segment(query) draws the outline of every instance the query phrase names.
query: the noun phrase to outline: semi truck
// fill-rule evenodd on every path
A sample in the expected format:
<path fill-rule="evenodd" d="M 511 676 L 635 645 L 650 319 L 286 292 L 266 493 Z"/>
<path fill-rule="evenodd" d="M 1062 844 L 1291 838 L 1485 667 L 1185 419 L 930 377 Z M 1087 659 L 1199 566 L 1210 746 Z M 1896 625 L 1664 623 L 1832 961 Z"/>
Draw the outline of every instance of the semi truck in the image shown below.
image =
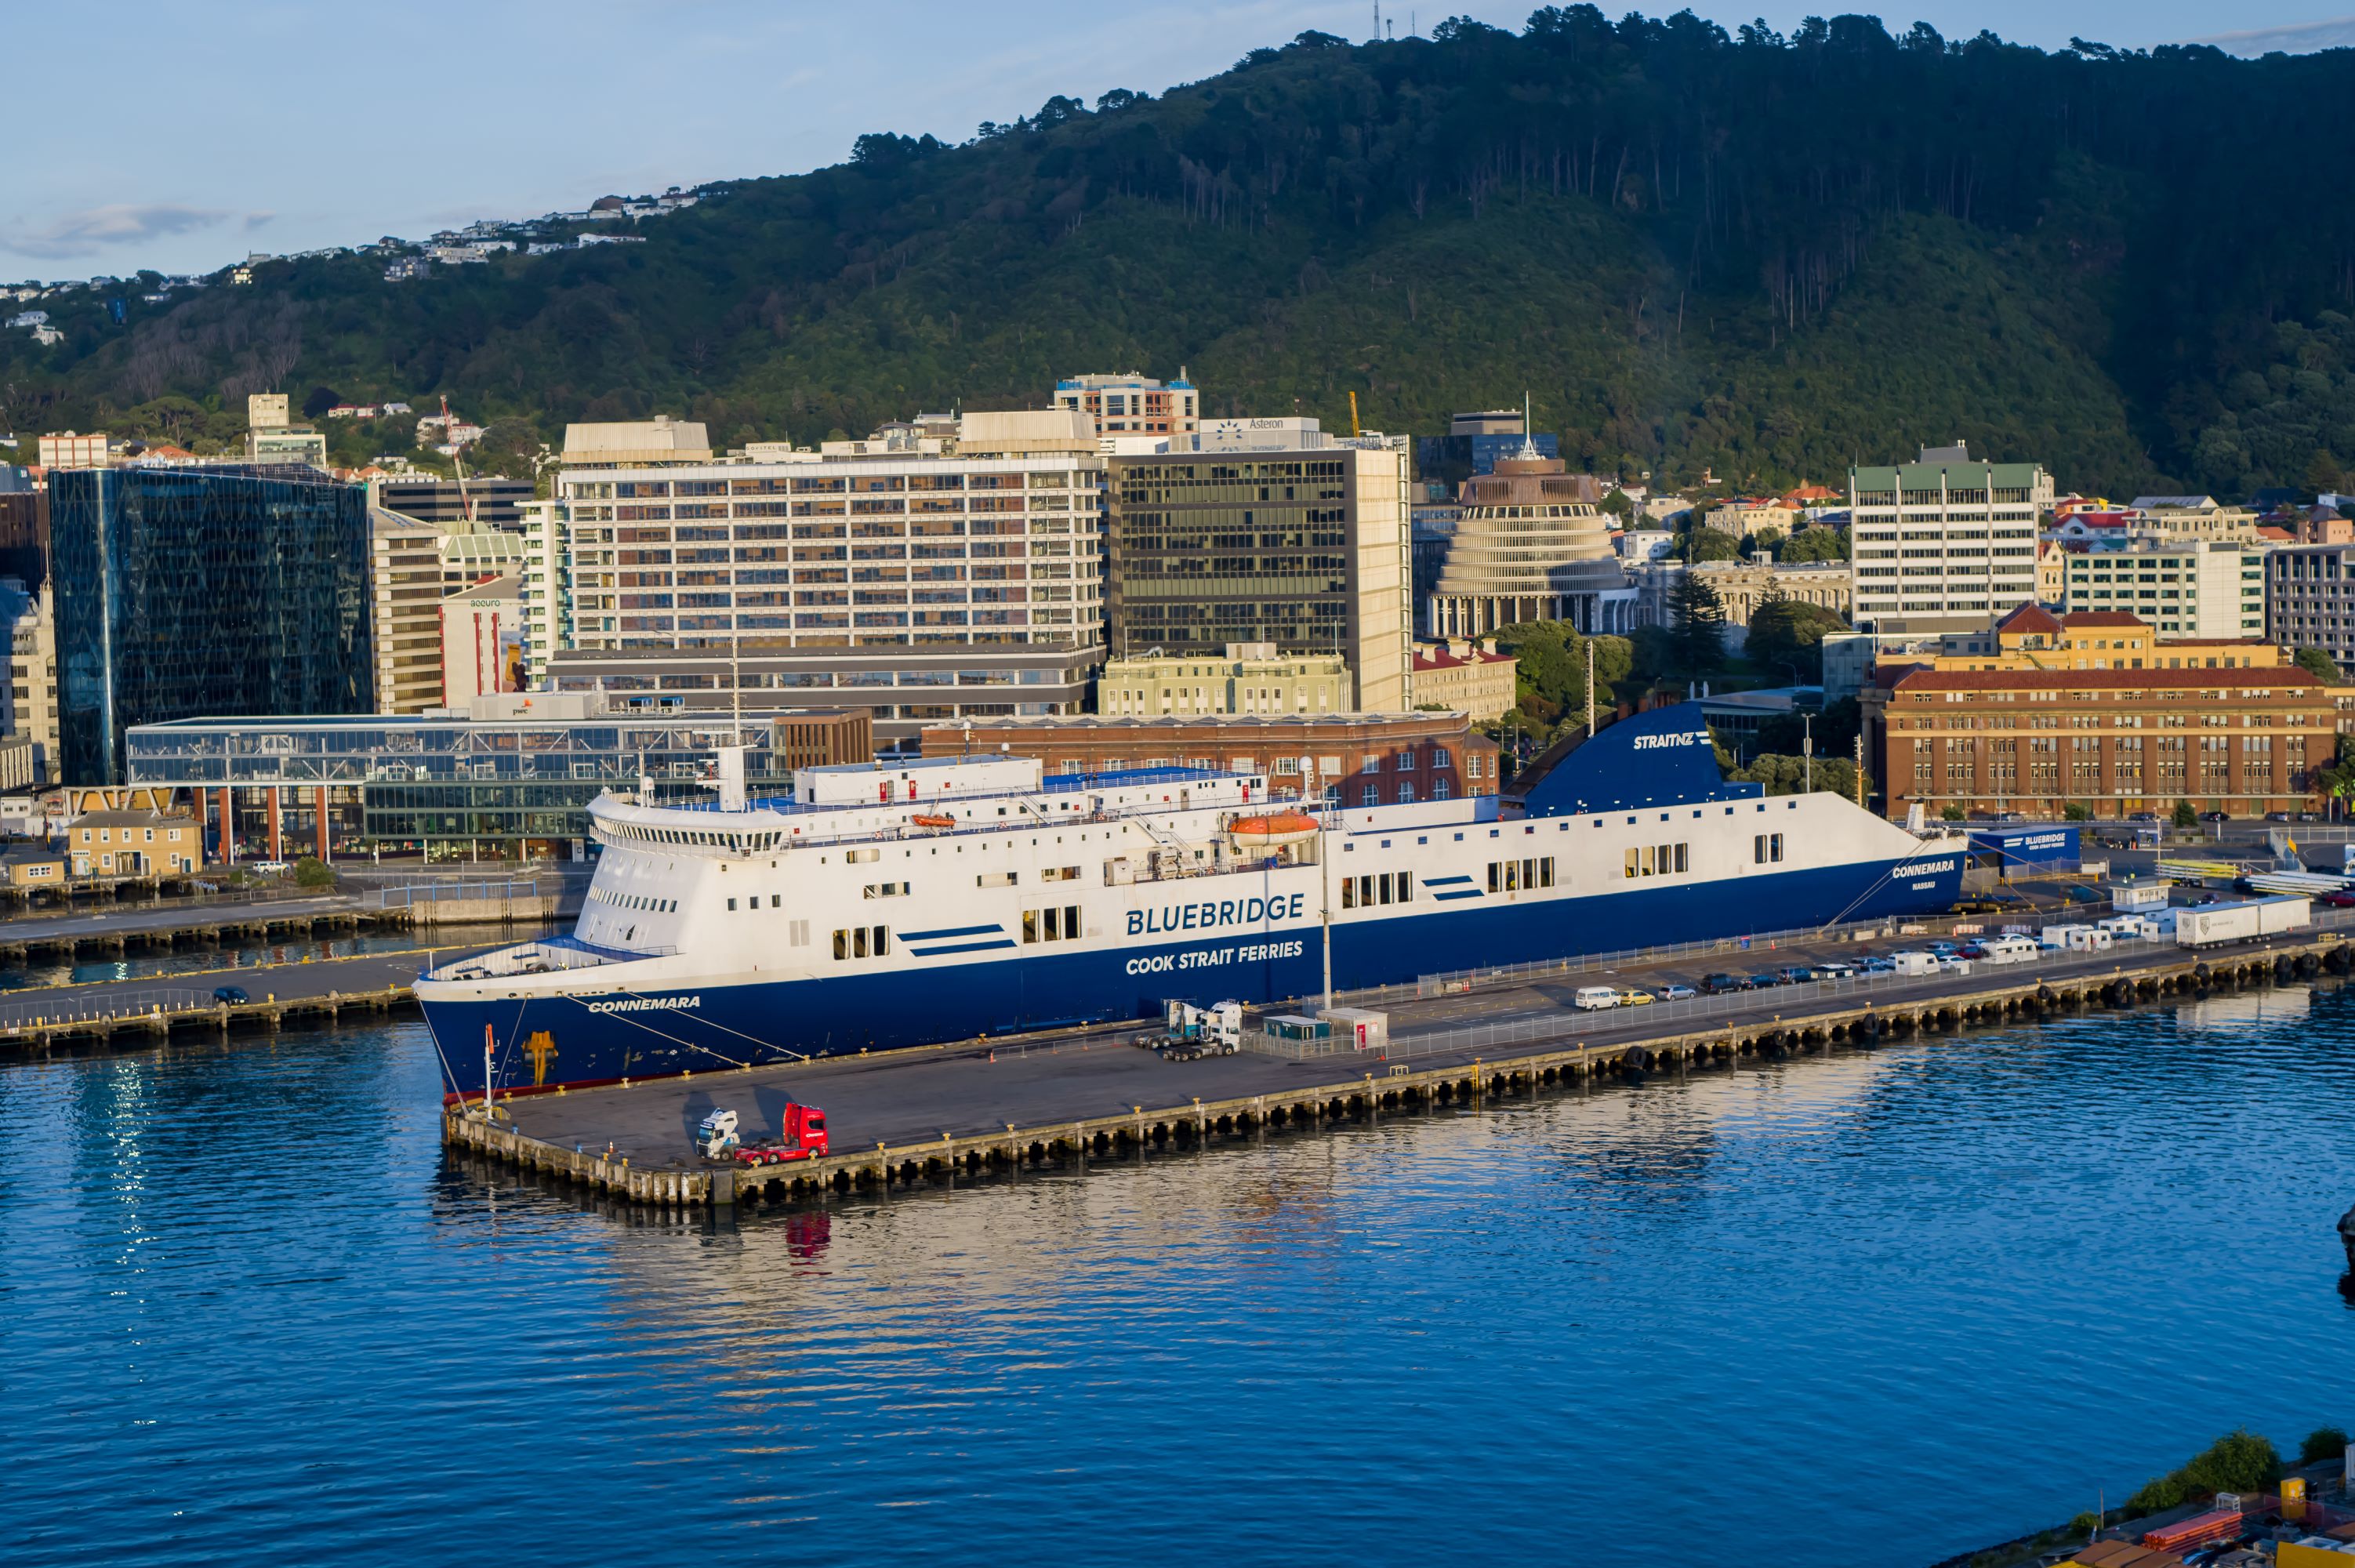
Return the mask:
<path fill-rule="evenodd" d="M 695 1150 L 708 1160 L 733 1159 L 753 1166 L 778 1164 L 825 1156 L 829 1150 L 829 1137 L 824 1113 L 815 1106 L 788 1101 L 782 1116 L 779 1135 L 774 1141 L 748 1145 L 741 1138 L 739 1113 L 730 1108 L 714 1109 L 698 1125 Z"/>
<path fill-rule="evenodd" d="M 1164 1029 L 1136 1037 L 1135 1045 L 1156 1051 L 1167 1061 L 1191 1061 L 1206 1056 L 1235 1054 L 1241 1048 L 1244 1013 L 1241 1003 L 1230 1000 L 1204 1008 L 1174 998 L 1166 1002 Z"/>
<path fill-rule="evenodd" d="M 2310 899 L 2296 896 L 2275 896 L 2232 903 L 2179 909 L 2176 912 L 2176 940 L 2182 948 L 2201 948 L 2258 938 L 2304 928 L 2310 923 Z"/>

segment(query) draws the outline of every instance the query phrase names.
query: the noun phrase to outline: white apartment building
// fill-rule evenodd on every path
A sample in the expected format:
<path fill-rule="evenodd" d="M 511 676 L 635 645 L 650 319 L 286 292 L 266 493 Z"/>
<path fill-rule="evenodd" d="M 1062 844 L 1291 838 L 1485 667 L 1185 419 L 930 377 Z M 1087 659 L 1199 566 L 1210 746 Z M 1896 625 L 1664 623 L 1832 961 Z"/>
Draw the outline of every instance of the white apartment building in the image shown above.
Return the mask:
<path fill-rule="evenodd" d="M 666 424 L 662 439 L 608 430 L 593 443 L 569 443 L 552 506 L 530 507 L 521 589 L 527 655 L 534 677 L 560 689 L 601 689 L 628 704 L 726 708 L 741 691 L 747 706 L 798 701 L 869 708 L 881 741 L 911 744 L 925 723 L 957 718 L 1079 711 L 1103 649 L 1103 518 L 1106 469 L 1089 415 L 1063 410 L 964 415 L 950 454 L 936 439 L 827 443 L 827 449 L 711 460 L 698 427 Z"/>
<path fill-rule="evenodd" d="M 2265 637 L 2286 647 L 2318 647 L 2342 664 L 2355 661 L 2355 546 L 2342 545 L 2279 546 L 2264 554 Z"/>
<path fill-rule="evenodd" d="M 2265 634 L 2265 549 L 2252 542 L 2180 535 L 2138 535 L 2115 545 L 2062 551 L 2062 607 L 2066 612 L 2118 611 L 2131 613 L 2151 624 L 2162 637 L 2216 640 L 2263 637 Z"/>
<path fill-rule="evenodd" d="M 1852 616 L 1857 629 L 1870 631 L 1945 630 L 1983 625 L 1990 614 L 2037 596 L 2037 519 L 2053 502 L 2052 478 L 2039 464 L 1980 463 L 1959 445 L 1922 449 L 1918 463 L 1850 469 Z"/>
<path fill-rule="evenodd" d="M 380 507 L 370 508 L 371 638 L 374 655 L 377 710 L 382 714 L 416 714 L 444 706 L 440 605 L 444 593 L 439 547 L 443 535 L 433 526 Z"/>
<path fill-rule="evenodd" d="M 1179 378 L 1167 383 L 1132 372 L 1114 374 L 1087 374 L 1059 380 L 1053 391 L 1053 406 L 1067 411 L 1083 412 L 1094 418 L 1098 433 L 1103 437 L 1188 434 L 1199 429 L 1200 396 L 1181 368 Z"/>

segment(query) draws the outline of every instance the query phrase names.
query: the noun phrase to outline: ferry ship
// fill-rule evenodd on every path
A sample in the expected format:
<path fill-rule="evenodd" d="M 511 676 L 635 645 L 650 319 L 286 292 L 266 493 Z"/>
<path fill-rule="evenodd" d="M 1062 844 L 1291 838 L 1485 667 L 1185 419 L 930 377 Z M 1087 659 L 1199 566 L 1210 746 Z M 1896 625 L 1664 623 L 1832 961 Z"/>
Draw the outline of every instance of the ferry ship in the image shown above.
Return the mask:
<path fill-rule="evenodd" d="M 1047 776 L 1037 761 L 989 755 L 803 769 L 789 799 L 747 799 L 723 752 L 719 799 L 663 805 L 607 795 L 590 807 L 599 860 L 570 933 L 462 959 L 421 975 L 415 987 L 435 1040 L 448 1099 L 547 1090 L 1160 1014 L 1166 1000 L 1270 1002 L 1489 965 L 1943 911 L 1957 898 L 1966 855 L 1961 835 L 1918 836 L 1828 792 L 1766 797 L 1758 784 L 1724 779 L 1697 704 L 1651 709 L 1554 748 L 1522 775 L 1516 795 L 1352 807 L 1272 799 L 1268 775 L 1176 768 Z"/>

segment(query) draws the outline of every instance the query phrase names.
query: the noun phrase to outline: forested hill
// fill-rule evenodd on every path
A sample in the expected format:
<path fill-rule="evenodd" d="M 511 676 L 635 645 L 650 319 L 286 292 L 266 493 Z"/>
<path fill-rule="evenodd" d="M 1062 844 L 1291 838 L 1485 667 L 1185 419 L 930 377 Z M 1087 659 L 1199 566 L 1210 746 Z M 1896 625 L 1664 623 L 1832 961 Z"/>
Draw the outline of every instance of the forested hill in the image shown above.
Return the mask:
<path fill-rule="evenodd" d="M 2345 199 L 2355 55 L 2236 59 L 2205 48 L 2053 53 L 1843 16 L 1783 36 L 1573 7 L 1540 10 L 1518 35 L 1456 20 L 1423 38 L 1355 47 L 1313 33 L 1195 85 L 1051 101 L 961 146 L 870 133 L 847 163 L 799 176 L 737 181 L 692 209 L 639 226 L 646 242 L 497 260 L 391 284 L 366 256 L 268 264 L 249 288 L 212 287 L 107 321 L 98 302 L 52 312 L 62 345 L 0 332 L 0 424 L 226 440 L 242 424 L 242 394 L 265 385 L 362 401 L 448 394 L 464 414 L 557 438 L 565 421 L 672 411 L 709 421 L 716 442 L 822 438 L 925 409 L 1036 404 L 1059 375 L 1090 369 L 1190 370 L 1212 413 L 1305 411 L 1342 422 L 1353 388 L 1370 426 L 1432 432 L 1452 410 L 1535 398 L 1539 420 L 1587 465 L 1746 482 L 1826 479 L 1930 440 L 2048 463 L 2068 486 L 2119 492 L 2328 483 L 2355 454 L 2355 204 Z"/>

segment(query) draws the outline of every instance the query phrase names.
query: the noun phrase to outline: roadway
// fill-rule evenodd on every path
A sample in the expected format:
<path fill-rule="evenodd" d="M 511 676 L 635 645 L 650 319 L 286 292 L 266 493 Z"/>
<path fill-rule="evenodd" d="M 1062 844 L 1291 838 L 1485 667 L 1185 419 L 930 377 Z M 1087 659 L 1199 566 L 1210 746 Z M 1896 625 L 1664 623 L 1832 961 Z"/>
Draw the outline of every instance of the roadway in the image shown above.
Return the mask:
<path fill-rule="evenodd" d="M 0 943 L 27 943 L 79 936 L 195 928 L 347 912 L 361 912 L 361 900 L 355 894 L 325 893 L 247 901 L 195 900 L 116 905 L 98 911 L 0 918 Z"/>
<path fill-rule="evenodd" d="M 215 987 L 234 986 L 245 990 L 253 1001 L 304 999 L 380 991 L 389 986 L 407 988 L 421 971 L 458 953 L 485 950 L 482 944 L 421 946 L 354 956 L 223 968 L 125 979 L 0 990 L 0 1024 L 27 1023 L 34 1019 L 141 1010 L 172 994 L 185 993 L 208 1001 Z"/>

